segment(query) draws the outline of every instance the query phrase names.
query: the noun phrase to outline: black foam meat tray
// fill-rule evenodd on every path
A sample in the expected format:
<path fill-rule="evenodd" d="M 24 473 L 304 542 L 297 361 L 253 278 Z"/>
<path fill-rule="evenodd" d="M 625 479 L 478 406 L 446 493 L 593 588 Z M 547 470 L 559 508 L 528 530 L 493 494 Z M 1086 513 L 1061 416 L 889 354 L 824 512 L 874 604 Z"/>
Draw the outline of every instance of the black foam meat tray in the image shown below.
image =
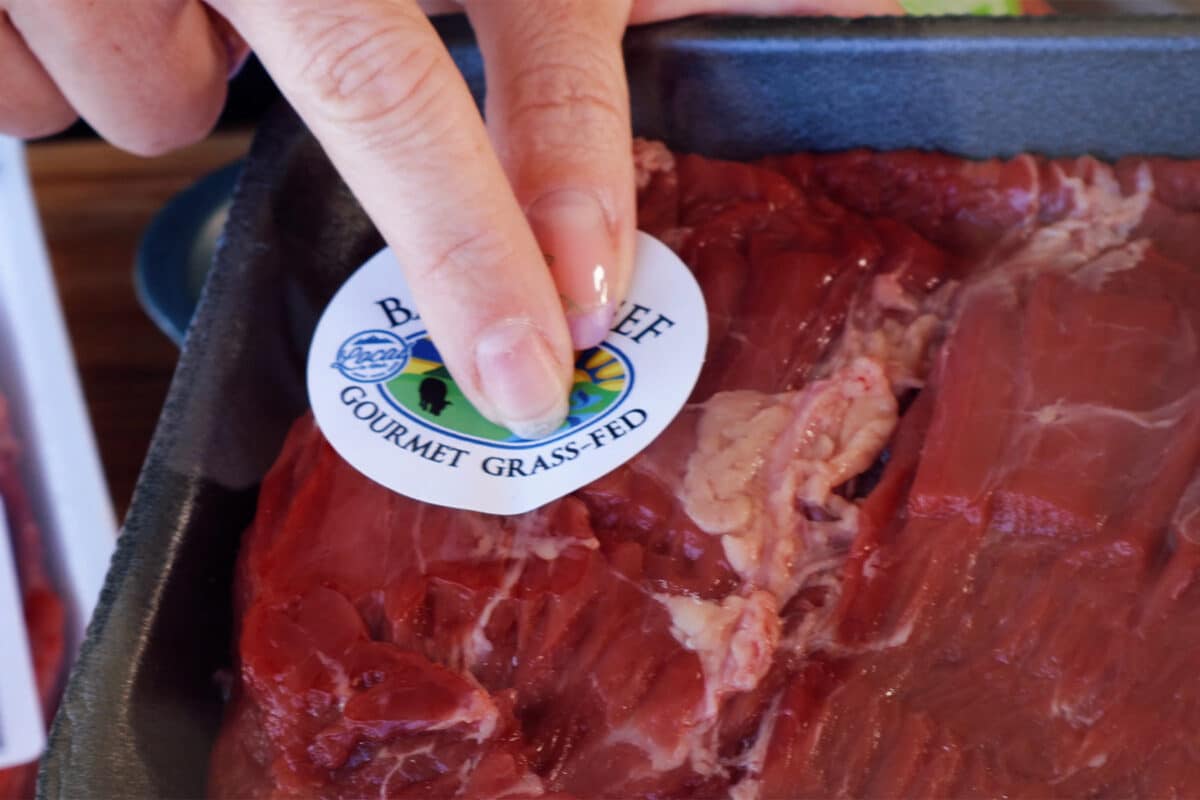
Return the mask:
<path fill-rule="evenodd" d="M 210 749 L 223 709 L 217 674 L 231 666 L 231 576 L 240 537 L 253 517 L 258 485 L 280 449 L 288 427 L 307 407 L 303 373 L 308 345 L 318 315 L 341 282 L 383 242 L 294 113 L 281 107 L 261 126 L 235 196 L 232 212 L 139 481 L 102 597 L 57 716 L 38 788 L 40 798 L 186 798 L 203 796 Z M 695 18 L 638 29 L 627 35 L 626 50 L 636 131 L 679 150 L 732 159 L 803 150 L 926 148 L 972 157 L 1008 156 L 1025 151 L 1054 155 L 1090 154 L 1109 159 L 1132 153 L 1200 158 L 1200 17 L 1104 19 L 799 19 Z M 466 23 L 454 17 L 438 25 L 477 99 L 483 92 L 482 64 Z"/>

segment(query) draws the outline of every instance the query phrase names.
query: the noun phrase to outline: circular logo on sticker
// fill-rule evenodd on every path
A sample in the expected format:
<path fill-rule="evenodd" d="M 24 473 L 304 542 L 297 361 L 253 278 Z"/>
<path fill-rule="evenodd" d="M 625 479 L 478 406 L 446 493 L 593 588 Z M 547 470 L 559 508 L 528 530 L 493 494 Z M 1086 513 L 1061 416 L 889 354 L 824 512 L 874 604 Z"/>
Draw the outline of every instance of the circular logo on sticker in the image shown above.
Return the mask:
<path fill-rule="evenodd" d="M 389 404 L 409 418 L 455 439 L 487 445 L 520 449 L 534 445 L 482 416 L 467 400 L 444 365 L 436 347 L 424 331 L 409 337 L 406 343 L 410 355 L 404 368 L 379 387 Z M 563 427 L 549 437 L 536 441 L 538 446 L 566 436 L 599 420 L 620 404 L 634 384 L 634 370 L 628 358 L 615 346 L 605 343 L 580 354 L 576 362 L 574 380 L 570 395 L 568 415 Z"/>
<path fill-rule="evenodd" d="M 612 471 L 651 444 L 680 412 L 696 384 L 707 348 L 708 322 L 703 295 L 690 270 L 666 245 L 643 233 L 637 233 L 634 275 L 605 343 L 577 356 L 566 421 L 558 430 L 539 440 L 524 440 L 479 414 L 463 394 L 427 333 L 394 251 L 384 248 L 350 276 L 334 296 L 316 326 L 308 356 L 307 389 L 316 422 L 332 447 L 352 466 L 384 487 L 423 502 L 493 514 L 514 514 L 529 511 L 565 495 Z"/>
<path fill-rule="evenodd" d="M 348 379 L 361 383 L 381 383 L 403 373 L 410 362 L 410 344 L 390 331 L 373 329 L 360 332 L 350 337 L 339 347 L 333 367 Z"/>

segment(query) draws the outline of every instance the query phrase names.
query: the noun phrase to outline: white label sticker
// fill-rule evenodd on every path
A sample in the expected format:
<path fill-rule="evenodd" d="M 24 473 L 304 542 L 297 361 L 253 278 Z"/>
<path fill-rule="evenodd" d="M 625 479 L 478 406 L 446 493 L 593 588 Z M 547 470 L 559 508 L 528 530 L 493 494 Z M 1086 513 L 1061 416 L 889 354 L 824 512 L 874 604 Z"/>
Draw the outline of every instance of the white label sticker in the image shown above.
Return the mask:
<path fill-rule="evenodd" d="M 669 248 L 649 235 L 638 232 L 632 287 L 604 344 L 578 355 L 566 422 L 559 430 L 540 440 L 523 440 L 478 414 L 454 382 L 425 329 L 394 254 L 385 248 L 354 273 L 336 294 L 317 325 L 307 361 L 308 396 L 319 428 L 337 452 L 364 475 L 399 493 L 437 505 L 500 514 L 524 513 L 565 495 L 613 470 L 647 447 L 680 411 L 696 383 L 707 347 L 707 318 L 703 295 L 690 271 Z"/>

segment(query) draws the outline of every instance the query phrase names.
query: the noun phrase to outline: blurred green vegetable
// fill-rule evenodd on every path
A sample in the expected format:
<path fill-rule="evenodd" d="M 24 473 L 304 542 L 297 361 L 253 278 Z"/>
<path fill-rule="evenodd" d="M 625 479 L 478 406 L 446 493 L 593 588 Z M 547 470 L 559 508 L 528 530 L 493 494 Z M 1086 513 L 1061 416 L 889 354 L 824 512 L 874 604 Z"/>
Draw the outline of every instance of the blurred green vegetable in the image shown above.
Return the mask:
<path fill-rule="evenodd" d="M 1020 15 L 1022 10 L 1020 0 L 900 0 L 908 13 L 914 15 L 963 15 L 986 16 L 1009 16 Z"/>

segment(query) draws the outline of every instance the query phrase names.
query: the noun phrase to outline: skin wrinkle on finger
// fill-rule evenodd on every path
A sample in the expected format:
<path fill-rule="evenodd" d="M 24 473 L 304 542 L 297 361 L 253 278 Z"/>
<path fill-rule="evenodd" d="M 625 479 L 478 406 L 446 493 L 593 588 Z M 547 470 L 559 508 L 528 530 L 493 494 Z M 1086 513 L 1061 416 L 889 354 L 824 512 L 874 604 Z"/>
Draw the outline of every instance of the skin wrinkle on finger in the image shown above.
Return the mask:
<path fill-rule="evenodd" d="M 326 20 L 309 18 L 298 24 L 313 31 L 298 33 L 309 46 L 297 71 L 299 81 L 311 87 L 314 94 L 313 105 L 328 115 L 334 124 L 369 128 L 382 122 L 390 127 L 407 118 L 417 119 L 438 118 L 422 105 L 434 103 L 449 87 L 444 66 L 445 56 L 440 47 L 424 34 L 419 17 L 407 18 L 402 14 L 378 24 L 357 14 L 331 9 L 321 14 Z M 420 132 L 401 125 L 402 135 L 413 135 Z"/>
<path fill-rule="evenodd" d="M 78 116 L 2 11 L 0 11 L 0 131 L 21 138 L 36 138 L 56 133 L 70 126 Z"/>
<path fill-rule="evenodd" d="M 465 286 L 484 294 L 490 285 L 490 276 L 486 270 L 480 269 L 479 264 L 502 263 L 513 258 L 515 254 L 511 245 L 490 229 L 471 231 L 448 231 L 436 239 L 450 242 L 437 250 L 429 251 L 429 256 L 411 269 L 413 279 L 419 283 L 428 285 L 441 284 Z"/>
<path fill-rule="evenodd" d="M 519 146 L 511 135 L 504 140 L 502 158 L 517 160 L 513 147 L 519 147 L 523 151 L 520 165 L 524 168 L 539 170 L 554 169 L 542 162 L 540 156 L 572 148 L 578 149 L 577 159 L 585 159 L 589 153 L 586 141 L 579 138 L 580 129 L 599 135 L 622 136 L 627 112 L 612 99 L 614 95 L 621 97 L 625 93 L 613 83 L 598 91 L 597 71 L 591 71 L 588 66 L 562 62 L 526 67 L 507 79 L 503 95 L 512 99 L 503 111 L 509 131 L 520 133 Z M 524 176 L 518 174 L 515 181 L 520 184 Z"/>
<path fill-rule="evenodd" d="M 297 4 L 280 21 L 297 27 L 290 34 L 305 45 L 284 56 L 292 63 L 274 66 L 297 75 L 293 101 L 305 116 L 321 118 L 321 124 L 339 129 L 339 148 L 356 151 L 365 160 L 383 153 L 421 153 L 437 147 L 463 150 L 463 164 L 484 156 L 485 149 L 463 133 L 454 105 L 456 70 L 439 43 L 428 35 L 426 18 L 399 3 L 357 2 L 306 11 Z M 404 157 L 406 169 L 418 177 L 432 181 L 442 177 L 443 164 Z M 374 17 L 370 7 L 386 6 L 397 15 L 380 21 Z M 240 3 L 226 1 L 234 15 Z M 460 197 L 456 205 L 470 199 Z M 393 213 L 404 216 L 403 209 Z"/>
<path fill-rule="evenodd" d="M 106 138 L 118 146 L 142 155 L 155 155 L 203 138 L 215 123 L 225 99 L 225 82 L 228 66 L 228 50 L 210 24 L 207 9 L 197 0 L 148 0 L 136 3 L 99 3 L 88 0 L 8 0 L 11 21 L 72 106 Z"/>
<path fill-rule="evenodd" d="M 488 117 L 503 122 L 493 140 L 507 166 L 531 170 L 555 170 L 557 160 L 544 157 L 564 148 L 576 148 L 575 158 L 585 160 L 593 153 L 579 131 L 596 131 L 599 136 L 628 136 L 628 92 L 619 48 L 624 25 L 620 2 L 609 4 L 616 13 L 580 13 L 581 3 L 569 0 L 540 5 L 537 12 L 514 13 L 501 36 L 512 41 L 492 46 L 487 26 L 495 23 L 494 8 L 481 9 L 482 0 L 471 8 L 483 27 L 480 36 L 488 60 L 503 61 L 489 78 Z M 519 198 L 524 199 L 523 175 L 516 174 L 514 183 Z"/>

